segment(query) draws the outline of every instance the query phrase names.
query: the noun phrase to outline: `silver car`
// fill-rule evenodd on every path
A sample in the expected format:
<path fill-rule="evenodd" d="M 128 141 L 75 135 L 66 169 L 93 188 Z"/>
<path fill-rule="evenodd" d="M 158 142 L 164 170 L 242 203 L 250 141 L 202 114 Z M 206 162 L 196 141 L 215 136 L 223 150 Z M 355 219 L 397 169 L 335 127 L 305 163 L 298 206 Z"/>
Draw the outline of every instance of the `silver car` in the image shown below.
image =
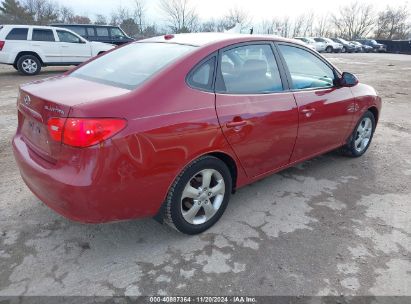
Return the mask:
<path fill-rule="evenodd" d="M 294 37 L 294 39 L 297 39 L 303 42 L 308 45 L 313 47 L 316 51 L 320 52 L 324 52 L 326 49 L 326 43 L 322 42 L 318 42 L 313 39 L 314 38 L 304 37 Z"/>

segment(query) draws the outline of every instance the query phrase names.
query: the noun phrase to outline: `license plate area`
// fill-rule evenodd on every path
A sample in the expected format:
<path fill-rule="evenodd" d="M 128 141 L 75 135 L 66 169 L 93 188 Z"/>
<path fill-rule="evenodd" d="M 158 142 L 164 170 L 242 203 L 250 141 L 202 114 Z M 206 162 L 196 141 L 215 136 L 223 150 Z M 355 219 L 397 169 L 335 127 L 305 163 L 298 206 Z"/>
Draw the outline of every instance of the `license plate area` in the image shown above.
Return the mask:
<path fill-rule="evenodd" d="M 50 156 L 50 150 L 49 139 L 46 126 L 33 118 L 25 117 L 22 128 L 22 133 L 25 139 L 29 141 L 31 145 L 33 145 L 44 153 Z"/>

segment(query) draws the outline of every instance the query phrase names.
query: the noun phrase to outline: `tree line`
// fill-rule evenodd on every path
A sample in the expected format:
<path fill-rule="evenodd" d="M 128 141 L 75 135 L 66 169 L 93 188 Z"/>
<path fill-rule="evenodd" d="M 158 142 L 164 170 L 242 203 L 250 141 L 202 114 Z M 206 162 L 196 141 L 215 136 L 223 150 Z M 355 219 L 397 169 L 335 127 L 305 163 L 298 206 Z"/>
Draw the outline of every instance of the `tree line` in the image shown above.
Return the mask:
<path fill-rule="evenodd" d="M 286 16 L 262 20 L 252 17 L 246 10 L 236 7 L 229 9 L 223 17 L 206 20 L 201 20 L 197 10 L 192 0 L 159 0 L 158 8 L 163 16 L 161 23 L 149 20 L 144 0 L 134 0 L 131 6 L 117 6 L 109 15 L 97 14 L 93 16 L 84 16 L 76 14 L 72 8 L 58 3 L 52 0 L 0 0 L 0 24 L 31 24 L 46 25 L 52 23 L 98 24 L 108 24 L 121 26 L 126 33 L 134 38 L 149 37 L 166 33 L 209 32 L 222 32 L 235 26 L 240 26 L 243 32 L 247 32 L 252 29 L 254 33 L 280 35 L 284 37 L 309 36 L 343 37 L 349 40 L 368 36 L 378 39 L 409 39 L 411 34 L 411 24 L 409 10 L 407 4 L 395 7 L 388 5 L 381 11 L 375 11 L 371 3 L 355 1 L 339 7 L 335 11 L 322 16 L 309 12 L 293 18 Z"/>

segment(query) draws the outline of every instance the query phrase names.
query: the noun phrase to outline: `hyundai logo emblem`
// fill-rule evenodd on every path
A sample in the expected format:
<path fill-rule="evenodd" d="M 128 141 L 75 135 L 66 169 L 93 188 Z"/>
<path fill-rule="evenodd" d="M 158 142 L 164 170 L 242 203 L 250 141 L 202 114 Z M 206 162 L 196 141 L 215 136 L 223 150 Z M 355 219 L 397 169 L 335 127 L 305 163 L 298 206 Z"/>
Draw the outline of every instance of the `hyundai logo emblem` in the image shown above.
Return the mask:
<path fill-rule="evenodd" d="M 30 105 L 31 101 L 31 99 L 27 94 L 24 98 L 24 102 L 26 105 Z"/>

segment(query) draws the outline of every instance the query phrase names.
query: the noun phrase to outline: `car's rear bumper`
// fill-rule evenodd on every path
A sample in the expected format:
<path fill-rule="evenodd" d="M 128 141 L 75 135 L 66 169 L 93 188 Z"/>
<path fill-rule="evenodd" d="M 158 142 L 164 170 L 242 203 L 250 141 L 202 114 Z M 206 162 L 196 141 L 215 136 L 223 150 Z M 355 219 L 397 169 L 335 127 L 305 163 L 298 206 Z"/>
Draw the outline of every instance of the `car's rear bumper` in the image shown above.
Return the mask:
<path fill-rule="evenodd" d="M 13 139 L 13 152 L 23 180 L 34 194 L 49 207 L 66 218 L 83 223 L 99 223 L 136 218 L 154 216 L 161 205 L 161 201 L 156 202 L 152 200 L 145 181 L 137 178 L 131 182 L 119 172 L 121 168 L 113 168 L 110 157 L 107 157 L 107 152 L 115 157 L 118 152 L 115 148 L 105 152 L 104 167 L 97 167 L 98 156 L 93 157 L 79 165 L 61 164 L 53 164 L 44 160 L 27 146 L 22 137 L 17 134 Z M 152 195 L 154 200 L 156 195 Z"/>
<path fill-rule="evenodd" d="M 8 53 L 4 51 L 0 51 L 0 64 L 13 64 L 14 62 L 13 58 L 12 58 L 11 54 Z"/>

